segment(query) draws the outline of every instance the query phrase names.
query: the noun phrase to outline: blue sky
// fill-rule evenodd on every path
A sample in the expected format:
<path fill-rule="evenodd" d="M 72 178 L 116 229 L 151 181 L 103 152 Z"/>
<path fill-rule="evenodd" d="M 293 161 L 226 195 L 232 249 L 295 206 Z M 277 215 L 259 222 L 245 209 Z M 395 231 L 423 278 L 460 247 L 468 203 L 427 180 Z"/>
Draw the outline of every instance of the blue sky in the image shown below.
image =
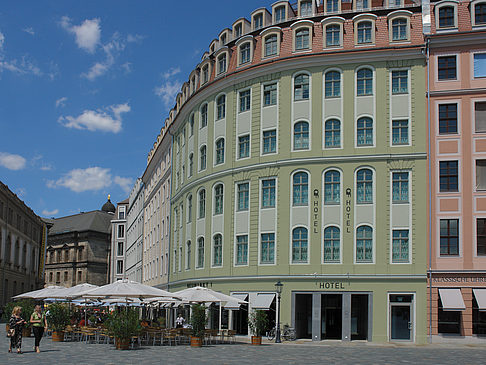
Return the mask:
<path fill-rule="evenodd" d="M 143 174 L 146 166 L 146 157 L 182 84 L 200 60 L 203 53 L 223 28 L 228 27 L 239 17 L 249 18 L 251 11 L 263 6 L 269 8 L 273 1 L 235 0 L 187 1 L 86 1 L 57 0 L 53 1 L 24 1 L 6 0 L 0 8 L 0 179 L 40 216 L 58 217 L 101 208 L 109 193 L 115 203 L 126 198 L 135 179 Z"/>

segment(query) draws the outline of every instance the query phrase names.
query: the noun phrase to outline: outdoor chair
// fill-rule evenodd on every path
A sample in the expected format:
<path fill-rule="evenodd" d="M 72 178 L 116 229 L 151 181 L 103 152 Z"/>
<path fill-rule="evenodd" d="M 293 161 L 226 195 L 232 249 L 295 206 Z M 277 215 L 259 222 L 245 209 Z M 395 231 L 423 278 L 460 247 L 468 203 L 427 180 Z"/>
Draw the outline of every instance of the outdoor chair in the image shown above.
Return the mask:
<path fill-rule="evenodd" d="M 177 345 L 178 335 L 177 331 L 174 329 L 170 329 L 166 334 L 165 338 L 166 337 L 168 339 L 169 345 L 173 345 L 172 344 L 173 341 L 175 345 Z"/>
<path fill-rule="evenodd" d="M 234 344 L 236 340 L 236 331 L 234 330 L 228 330 L 227 333 L 227 337 L 229 341 L 229 342 Z"/>

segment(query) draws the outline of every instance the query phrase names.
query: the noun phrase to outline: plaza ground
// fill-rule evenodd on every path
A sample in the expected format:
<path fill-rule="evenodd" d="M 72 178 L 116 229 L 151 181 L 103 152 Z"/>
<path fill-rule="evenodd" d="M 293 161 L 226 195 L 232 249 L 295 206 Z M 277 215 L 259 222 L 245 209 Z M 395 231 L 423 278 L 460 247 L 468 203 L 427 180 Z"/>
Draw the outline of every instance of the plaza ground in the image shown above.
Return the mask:
<path fill-rule="evenodd" d="M 252 346 L 247 343 L 213 345 L 201 348 L 191 348 L 186 345 L 172 346 L 143 346 L 138 349 L 126 351 L 116 351 L 113 345 L 73 342 L 55 343 L 49 338 L 44 337 L 41 343 L 42 353 L 36 354 L 33 350 L 33 337 L 23 339 L 23 354 L 7 353 L 9 340 L 3 334 L 0 341 L 0 364 L 34 364 L 38 365 L 51 364 L 138 364 L 142 365 L 155 364 L 321 364 L 449 364 L 457 365 L 486 364 L 486 344 L 472 344 L 456 345 L 448 343 L 418 346 L 414 345 L 361 343 L 323 342 L 312 343 L 307 341 L 285 342 L 281 344 L 265 344 L 261 346 Z"/>

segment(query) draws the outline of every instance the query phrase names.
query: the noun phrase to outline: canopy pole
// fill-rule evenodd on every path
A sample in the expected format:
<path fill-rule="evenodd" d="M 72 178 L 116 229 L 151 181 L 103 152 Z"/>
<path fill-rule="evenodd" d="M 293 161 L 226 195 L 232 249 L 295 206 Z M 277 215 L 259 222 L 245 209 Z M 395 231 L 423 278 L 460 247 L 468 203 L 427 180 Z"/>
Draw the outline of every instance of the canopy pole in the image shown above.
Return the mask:
<path fill-rule="evenodd" d="M 219 332 L 221 335 L 222 327 L 222 302 L 219 302 Z"/>

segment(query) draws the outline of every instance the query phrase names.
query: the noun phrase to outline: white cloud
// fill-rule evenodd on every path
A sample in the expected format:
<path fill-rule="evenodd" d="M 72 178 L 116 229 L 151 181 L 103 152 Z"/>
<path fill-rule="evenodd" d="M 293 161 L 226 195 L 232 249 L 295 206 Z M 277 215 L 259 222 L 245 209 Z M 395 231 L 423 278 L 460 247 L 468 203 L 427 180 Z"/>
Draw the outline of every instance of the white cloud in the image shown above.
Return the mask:
<path fill-rule="evenodd" d="M 59 213 L 59 209 L 55 209 L 50 211 L 45 209 L 45 210 L 42 211 L 42 213 L 45 217 L 46 216 L 52 217 L 58 214 Z"/>
<path fill-rule="evenodd" d="M 58 99 L 57 99 L 55 103 L 57 109 L 57 107 L 63 107 L 65 106 L 65 102 L 69 99 L 66 97 L 62 97 Z"/>
<path fill-rule="evenodd" d="M 20 170 L 26 167 L 26 159 L 20 155 L 12 154 L 4 152 L 0 152 L 0 166 L 2 166 L 10 170 Z"/>
<path fill-rule="evenodd" d="M 132 63 L 128 62 L 125 63 L 120 66 L 125 72 L 125 74 L 127 74 L 131 72 L 132 71 L 131 67 Z"/>
<path fill-rule="evenodd" d="M 34 34 L 35 36 L 35 33 L 32 27 L 28 27 L 23 29 L 21 29 L 25 32 L 33 36 Z"/>
<path fill-rule="evenodd" d="M 38 167 L 40 170 L 45 171 L 49 171 L 53 170 L 53 169 L 52 165 L 44 161 L 43 155 L 39 154 L 38 154 L 34 156 L 31 161 L 31 165 L 34 167 Z"/>
<path fill-rule="evenodd" d="M 133 183 L 131 178 L 124 178 L 119 176 L 115 176 L 114 179 L 114 183 L 120 186 L 125 193 L 128 194 L 130 191 Z"/>
<path fill-rule="evenodd" d="M 65 16 L 61 18 L 61 26 L 69 32 L 74 34 L 76 39 L 75 40 L 78 47 L 90 53 L 95 53 L 96 48 L 100 41 L 101 35 L 100 19 L 97 18 L 93 19 L 87 19 L 80 25 L 71 25 L 71 21 L 69 17 Z"/>
<path fill-rule="evenodd" d="M 171 103 L 175 103 L 175 98 L 176 96 L 180 91 L 182 84 L 180 81 L 167 81 L 163 83 L 162 84 L 162 85 L 154 89 L 155 94 L 161 98 L 164 103 L 166 107 L 169 107 Z"/>
<path fill-rule="evenodd" d="M 97 62 L 90 68 L 88 72 L 84 73 L 81 74 L 81 76 L 86 78 L 91 81 L 95 80 L 96 78 L 105 74 L 109 69 L 112 65 L 112 63 L 101 63 Z"/>
<path fill-rule="evenodd" d="M 20 60 L 16 59 L 4 61 L 0 60 L 0 72 L 4 70 L 23 75 L 28 74 L 32 74 L 38 76 L 42 76 L 43 73 L 41 71 L 35 64 L 29 61 L 24 55 Z"/>
<path fill-rule="evenodd" d="M 86 110 L 80 115 L 76 117 L 68 116 L 61 116 L 58 121 L 67 128 L 73 128 L 82 130 L 110 132 L 115 133 L 120 133 L 122 126 L 122 121 L 121 114 L 124 113 L 129 112 L 131 109 L 128 103 L 110 106 L 105 110 L 112 110 L 113 116 L 109 115 L 106 111 L 100 110 Z"/>
<path fill-rule="evenodd" d="M 163 74 L 163 76 L 165 79 L 169 79 L 169 78 L 174 76 L 180 73 L 181 71 L 182 70 L 178 67 L 174 68 L 171 68 Z"/>
<path fill-rule="evenodd" d="M 0 52 L 3 48 L 4 42 L 5 42 L 5 38 L 4 34 L 0 32 Z"/>
<path fill-rule="evenodd" d="M 55 181 L 48 181 L 47 184 L 48 188 L 64 187 L 78 193 L 88 191 L 97 191 L 109 187 L 112 183 L 110 168 L 91 167 L 84 169 L 75 169 L 70 171 L 59 179 Z"/>

